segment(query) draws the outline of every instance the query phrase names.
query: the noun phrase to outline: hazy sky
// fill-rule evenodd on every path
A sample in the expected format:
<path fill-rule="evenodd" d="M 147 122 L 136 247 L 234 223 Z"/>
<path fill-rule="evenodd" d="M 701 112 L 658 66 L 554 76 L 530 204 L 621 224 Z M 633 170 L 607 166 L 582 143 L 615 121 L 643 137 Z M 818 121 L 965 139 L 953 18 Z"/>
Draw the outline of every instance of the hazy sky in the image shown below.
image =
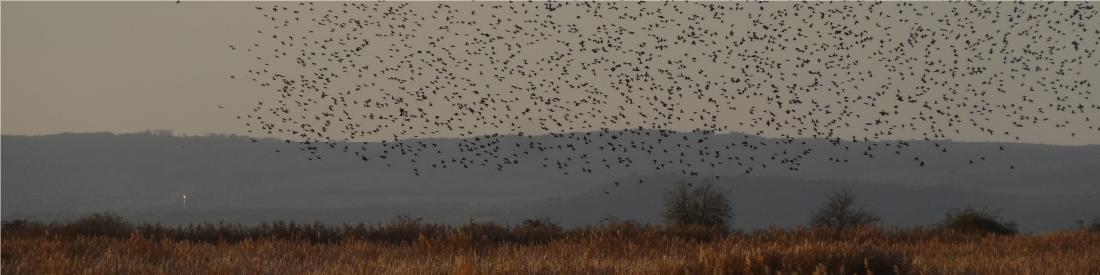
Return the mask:
<path fill-rule="evenodd" d="M 230 80 L 228 76 L 251 68 L 249 57 L 229 50 L 228 44 L 240 45 L 266 26 L 264 20 L 253 8 L 260 3 L 234 2 L 184 2 L 181 6 L 171 2 L 38 2 L 4 2 L 2 14 L 2 73 L 2 134 L 47 134 L 65 132 L 134 132 L 152 129 L 170 129 L 179 134 L 244 133 L 247 129 L 234 117 L 270 95 L 252 83 Z M 1100 135 L 1081 129 L 1075 138 L 1065 133 L 1074 129 L 1033 128 L 1019 131 L 1025 142 L 1065 144 L 1100 144 Z M 971 140 L 987 140 L 984 136 L 963 134 L 956 139 Z M 1079 123 L 1073 127 L 1086 127 Z"/>
<path fill-rule="evenodd" d="M 228 74 L 238 69 L 243 60 L 228 49 L 227 44 L 235 38 L 256 30 L 259 16 L 250 12 L 254 3 L 187 3 L 179 6 L 173 2 L 4 2 L 2 11 L 3 91 L 2 130 L 4 134 L 44 134 L 64 132 L 132 132 L 150 129 L 171 129 L 179 134 L 232 133 L 244 132 L 226 110 L 219 113 L 218 104 L 227 108 L 242 107 L 257 100 L 257 89 L 245 83 L 229 81 Z"/>

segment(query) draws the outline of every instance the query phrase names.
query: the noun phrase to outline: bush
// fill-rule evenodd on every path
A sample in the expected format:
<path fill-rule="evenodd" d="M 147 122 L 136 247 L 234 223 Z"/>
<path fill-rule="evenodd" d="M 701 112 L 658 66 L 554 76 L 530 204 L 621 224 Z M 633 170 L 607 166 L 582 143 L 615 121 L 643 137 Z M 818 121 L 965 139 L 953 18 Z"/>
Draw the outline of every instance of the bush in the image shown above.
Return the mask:
<path fill-rule="evenodd" d="M 595 225 L 589 225 L 570 230 L 565 233 L 567 239 L 576 239 L 599 240 L 607 242 L 616 242 L 645 239 L 650 239 L 659 235 L 661 227 L 647 224 L 643 224 L 632 220 L 621 221 L 615 220 L 607 220 Z"/>
<path fill-rule="evenodd" d="M 109 213 L 96 213 L 83 217 L 75 222 L 67 224 L 63 230 L 76 235 L 90 236 L 127 237 L 129 236 L 132 228 L 130 224 L 121 217 L 115 214 Z"/>
<path fill-rule="evenodd" d="M 513 240 L 511 232 L 504 226 L 490 222 L 474 222 L 473 221 L 457 228 L 456 234 L 464 240 L 467 240 L 473 243 L 482 244 L 498 244 L 508 242 Z"/>
<path fill-rule="evenodd" d="M 880 219 L 877 215 L 861 207 L 857 206 L 854 198 L 846 189 L 841 191 L 830 193 L 827 197 L 826 204 L 816 210 L 811 219 L 811 225 L 815 227 L 826 228 L 841 231 L 853 228 L 868 226 L 878 223 Z"/>
<path fill-rule="evenodd" d="M 5 237 L 43 235 L 48 229 L 50 225 L 35 221 L 30 221 L 23 219 L 8 221 L 3 221 L 0 227 L 0 233 Z"/>
<path fill-rule="evenodd" d="M 436 224 L 423 223 L 421 218 L 413 218 L 403 215 L 395 218 L 390 222 L 386 224 L 379 224 L 378 226 L 367 228 L 360 227 L 354 235 L 359 236 L 358 238 L 397 244 L 409 243 L 418 241 L 422 237 L 432 239 L 443 237 L 448 232 L 448 227 Z"/>
<path fill-rule="evenodd" d="M 708 241 L 720 239 L 729 235 L 730 231 L 726 229 L 712 226 L 694 225 L 674 225 L 666 227 L 662 232 L 665 236 L 680 239 L 694 241 Z"/>
<path fill-rule="evenodd" d="M 1078 223 L 1079 227 L 1083 230 L 1088 232 L 1099 233 L 1100 233 L 1100 217 L 1096 217 L 1091 220 L 1091 221 L 1087 223 L 1082 220 L 1079 220 Z"/>
<path fill-rule="evenodd" d="M 543 218 L 541 219 L 530 219 L 526 220 L 520 225 L 516 226 L 512 229 L 518 242 L 526 244 L 536 243 L 543 244 L 548 243 L 563 236 L 563 230 L 561 226 L 547 218 Z"/>
<path fill-rule="evenodd" d="M 943 229 L 968 234 L 982 234 L 1013 235 L 1018 233 L 1015 223 L 1001 221 L 997 216 L 987 209 L 977 209 L 969 207 L 964 209 L 954 209 L 948 213 L 943 224 Z"/>
<path fill-rule="evenodd" d="M 725 231 L 732 221 L 732 207 L 726 193 L 720 192 L 712 182 L 706 181 L 696 185 L 680 181 L 665 197 L 666 208 L 663 215 L 670 227 L 691 226 L 702 226 L 713 227 Z"/>

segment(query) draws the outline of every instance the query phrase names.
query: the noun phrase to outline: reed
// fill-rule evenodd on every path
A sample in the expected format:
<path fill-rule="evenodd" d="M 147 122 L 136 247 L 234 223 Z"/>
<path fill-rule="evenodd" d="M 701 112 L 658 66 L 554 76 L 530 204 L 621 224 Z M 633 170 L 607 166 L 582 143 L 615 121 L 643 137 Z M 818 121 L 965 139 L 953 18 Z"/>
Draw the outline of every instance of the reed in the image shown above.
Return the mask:
<path fill-rule="evenodd" d="M 622 222 L 567 229 L 542 219 L 511 226 L 487 223 L 473 223 L 455 226 L 423 223 L 409 218 L 385 224 L 328 226 L 320 224 L 275 223 L 250 227 L 226 224 L 208 224 L 178 227 L 153 225 L 105 224 L 102 218 L 95 223 L 45 224 L 26 222 L 6 223 L 3 231 L 2 266 L 3 274 L 169 274 L 192 273 L 215 274 L 858 274 L 1100 274 L 1100 233 L 1084 229 L 1033 235 L 968 234 L 927 228 L 887 229 L 867 227 L 841 231 L 808 228 L 772 229 L 744 232 L 731 232 L 685 227 L 670 227 Z"/>

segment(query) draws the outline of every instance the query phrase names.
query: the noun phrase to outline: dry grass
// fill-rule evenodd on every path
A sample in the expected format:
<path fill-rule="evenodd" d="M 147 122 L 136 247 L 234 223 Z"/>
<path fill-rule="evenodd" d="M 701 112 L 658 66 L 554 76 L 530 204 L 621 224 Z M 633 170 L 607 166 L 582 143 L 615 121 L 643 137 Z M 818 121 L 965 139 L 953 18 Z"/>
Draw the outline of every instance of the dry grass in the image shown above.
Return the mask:
<path fill-rule="evenodd" d="M 700 228 L 668 228 L 630 223 L 614 223 L 564 231 L 551 223 L 531 223 L 511 227 L 489 224 L 473 224 L 461 226 L 429 225 L 407 220 L 392 224 L 367 227 L 349 226 L 333 229 L 317 225 L 269 226 L 265 229 L 224 226 L 220 234 L 246 234 L 214 242 L 200 232 L 219 232 L 216 226 L 204 230 L 193 227 L 170 229 L 156 226 L 100 227 L 93 234 L 59 225 L 8 226 L 3 233 L 2 256 L 3 274 L 456 274 L 869 274 L 1100 274 L 1100 233 L 1083 230 L 1058 232 L 1041 235 L 970 235 L 926 229 L 888 230 L 866 228 L 842 232 L 808 229 L 776 229 L 742 233 L 723 233 Z M 119 236 L 122 229 L 129 229 L 128 237 Z M 319 231 L 341 237 L 323 237 Z"/>

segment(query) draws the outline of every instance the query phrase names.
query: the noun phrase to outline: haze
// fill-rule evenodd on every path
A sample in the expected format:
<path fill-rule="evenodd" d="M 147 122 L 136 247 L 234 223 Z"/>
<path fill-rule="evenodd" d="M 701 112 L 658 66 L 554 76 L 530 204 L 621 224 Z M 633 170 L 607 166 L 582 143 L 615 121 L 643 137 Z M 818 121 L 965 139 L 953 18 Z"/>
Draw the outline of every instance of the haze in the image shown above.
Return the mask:
<path fill-rule="evenodd" d="M 231 80 L 229 76 L 247 70 L 254 60 L 231 51 L 227 45 L 247 43 L 266 22 L 253 9 L 258 3 L 228 2 L 186 2 L 180 6 L 170 2 L 139 2 L 61 3 L 3 2 L 3 69 L 2 132 L 7 135 L 37 135 L 70 132 L 102 132 L 127 133 L 155 129 L 168 129 L 178 134 L 201 135 L 211 133 L 248 134 L 242 122 L 232 119 L 272 95 L 251 83 Z M 1080 118 L 1050 113 L 1053 121 L 1072 121 L 1067 128 L 1055 128 L 1048 124 L 1015 130 L 1021 142 L 1071 145 L 1080 144 L 1100 144 L 1100 135 L 1086 127 L 1096 124 L 1096 119 L 1084 123 Z M 971 131 L 965 131 L 950 138 L 965 141 L 1010 141 L 1009 137 L 990 137 Z M 901 139 L 920 138 L 916 133 L 902 133 L 891 138 Z M 755 129 L 733 127 L 732 131 L 755 133 Z M 944 5 L 933 5 L 932 9 L 942 9 Z M 778 133 L 762 133 L 766 136 L 777 136 Z"/>

